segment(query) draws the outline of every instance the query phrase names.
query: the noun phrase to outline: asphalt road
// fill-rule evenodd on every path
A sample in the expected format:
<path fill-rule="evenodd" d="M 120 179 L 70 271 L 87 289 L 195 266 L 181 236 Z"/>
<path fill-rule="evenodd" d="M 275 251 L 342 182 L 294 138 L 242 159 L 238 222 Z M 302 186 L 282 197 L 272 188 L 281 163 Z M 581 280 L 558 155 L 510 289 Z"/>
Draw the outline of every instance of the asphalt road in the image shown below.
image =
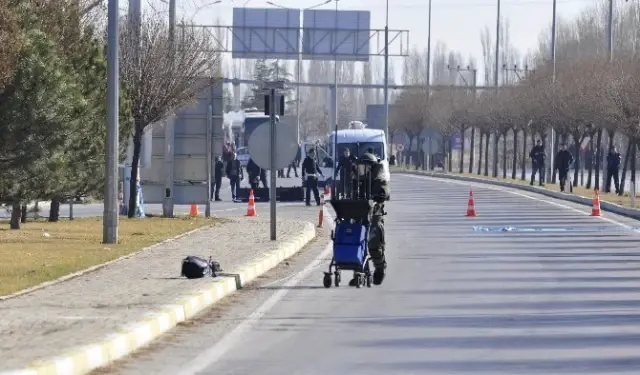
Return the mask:
<path fill-rule="evenodd" d="M 127 375 L 137 374 L 182 375 L 209 374 L 313 375 L 326 374 L 492 374 L 640 374 L 640 249 L 640 234 L 623 227 L 624 223 L 637 226 L 634 222 L 607 214 L 605 218 L 588 217 L 589 208 L 511 190 L 415 176 L 393 175 L 392 200 L 387 207 L 388 275 L 382 287 L 358 289 L 347 287 L 323 289 L 322 272 L 330 260 L 330 248 L 319 240 L 300 255 L 193 322 L 180 326 L 144 351 L 99 373 Z M 469 189 L 472 185 L 479 217 L 464 218 Z M 473 226 L 517 228 L 510 232 L 475 232 Z M 535 228 L 544 231 L 526 232 Z"/>

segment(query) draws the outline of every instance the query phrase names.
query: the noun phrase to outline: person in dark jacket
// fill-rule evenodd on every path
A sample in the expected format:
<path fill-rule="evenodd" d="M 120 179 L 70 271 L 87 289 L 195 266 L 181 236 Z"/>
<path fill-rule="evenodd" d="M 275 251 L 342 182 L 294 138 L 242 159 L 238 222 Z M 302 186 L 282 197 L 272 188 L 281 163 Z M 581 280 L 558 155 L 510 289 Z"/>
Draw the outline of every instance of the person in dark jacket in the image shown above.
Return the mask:
<path fill-rule="evenodd" d="M 258 189 L 260 180 L 261 168 L 250 158 L 246 167 L 250 186 L 254 191 Z"/>
<path fill-rule="evenodd" d="M 305 197 L 307 206 L 310 206 L 310 194 L 312 189 L 314 196 L 315 200 L 318 206 L 320 205 L 320 200 L 318 188 L 318 174 L 324 177 L 317 162 L 314 158 L 315 154 L 315 150 L 311 149 L 308 153 L 304 161 L 303 160 L 301 171 L 303 180 L 306 186 L 306 190 Z"/>
<path fill-rule="evenodd" d="M 534 183 L 536 172 L 539 176 L 539 185 L 544 187 L 545 175 L 545 164 L 546 154 L 543 146 L 541 140 L 538 140 L 530 152 L 529 156 L 530 156 L 532 163 L 532 171 L 530 185 L 533 185 Z"/>
<path fill-rule="evenodd" d="M 607 181 L 606 185 L 605 192 L 610 192 L 611 186 L 611 180 L 613 179 L 614 184 L 615 188 L 615 193 L 619 195 L 620 191 L 619 171 L 621 160 L 621 156 L 616 147 L 614 146 L 609 152 L 607 156 Z"/>
<path fill-rule="evenodd" d="M 338 187 L 339 194 L 341 194 L 349 200 L 352 196 L 355 178 L 355 171 L 356 157 L 350 154 L 350 148 L 345 148 L 343 155 L 341 157 L 337 166 L 337 171 L 340 175 L 340 184 Z"/>
<path fill-rule="evenodd" d="M 288 167 L 287 172 L 287 178 L 291 177 L 290 176 L 291 169 L 293 168 L 295 175 L 296 178 L 299 177 L 297 171 L 297 167 L 299 166 L 301 157 L 301 145 L 299 145 L 298 148 L 296 156 L 292 162 Z"/>
<path fill-rule="evenodd" d="M 567 179 L 570 167 L 573 163 L 574 159 L 571 153 L 567 149 L 566 145 L 562 144 L 560 147 L 560 151 L 557 153 L 555 163 L 555 169 L 558 170 L 560 189 L 561 192 L 564 192 Z"/>
<path fill-rule="evenodd" d="M 269 187 L 267 181 L 266 170 L 261 168 L 260 169 L 259 175 L 260 181 L 261 181 L 264 188 L 268 188 Z"/>
<path fill-rule="evenodd" d="M 220 156 L 217 156 L 215 160 L 214 169 L 214 183 L 212 187 L 212 195 L 216 201 L 221 201 L 219 195 L 221 187 L 223 174 L 225 173 L 225 165 Z"/>
<path fill-rule="evenodd" d="M 235 153 L 231 156 L 231 160 L 227 163 L 226 170 L 226 174 L 230 181 L 232 197 L 233 200 L 236 200 L 236 195 L 238 190 L 240 186 L 240 181 L 244 180 L 243 174 L 243 170 L 241 162 L 237 159 L 237 155 Z"/>

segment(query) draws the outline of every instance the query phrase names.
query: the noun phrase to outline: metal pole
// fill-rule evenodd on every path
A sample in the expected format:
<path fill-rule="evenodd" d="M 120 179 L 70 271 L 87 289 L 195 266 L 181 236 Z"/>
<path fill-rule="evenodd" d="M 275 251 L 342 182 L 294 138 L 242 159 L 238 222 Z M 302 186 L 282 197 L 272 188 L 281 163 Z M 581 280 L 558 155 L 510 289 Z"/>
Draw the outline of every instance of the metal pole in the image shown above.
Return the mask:
<path fill-rule="evenodd" d="M 389 134 L 389 109 L 388 94 L 389 72 L 389 55 L 388 51 L 389 37 L 389 30 L 388 26 L 389 22 L 389 0 L 386 0 L 386 13 L 385 30 L 384 41 L 385 45 L 384 52 L 384 87 L 383 91 L 384 99 L 385 126 L 384 130 L 387 144 L 389 144 L 390 139 Z"/>
<path fill-rule="evenodd" d="M 429 0 L 428 11 L 428 29 L 427 52 L 427 58 L 426 85 L 429 91 L 431 80 L 430 81 L 431 64 L 431 30 L 432 4 L 432 0 Z M 430 90 L 427 94 L 428 95 L 430 94 Z"/>
<path fill-rule="evenodd" d="M 300 144 L 300 127 L 301 117 L 300 110 L 301 106 L 300 89 L 300 85 L 296 85 L 296 108 L 297 126 L 296 130 L 297 136 L 297 143 Z M 301 78 L 301 70 L 302 60 L 301 62 L 302 54 L 302 46 L 303 42 L 300 34 L 299 41 L 299 50 L 297 64 L 297 81 L 300 82 Z M 300 16 L 301 20 L 300 23 L 302 26 L 302 12 L 300 12 Z"/>
<path fill-rule="evenodd" d="M 119 133 L 119 52 L 119 5 L 118 0 L 109 0 L 108 5 L 108 49 L 107 62 L 108 66 L 107 99 L 107 146 L 105 162 L 105 194 L 103 220 L 103 243 L 108 244 L 118 244 L 118 226 L 119 222 L 118 209 L 118 175 Z"/>
<path fill-rule="evenodd" d="M 556 29 L 557 11 L 556 13 L 557 0 L 553 0 L 552 20 L 551 39 L 551 55 L 553 71 L 552 74 L 552 82 L 555 82 L 556 76 L 556 37 L 557 39 L 556 33 Z"/>
<path fill-rule="evenodd" d="M 555 83 L 556 77 L 556 44 L 557 36 L 556 32 L 557 12 L 556 8 L 557 4 L 557 0 L 553 0 L 552 21 L 552 26 L 551 55 L 553 71 L 552 72 L 552 82 Z M 555 137 L 555 131 L 553 127 L 551 129 L 550 159 L 550 164 L 548 173 L 551 174 L 553 180 L 554 151 Z"/>
<path fill-rule="evenodd" d="M 270 236 L 272 241 L 276 240 L 277 231 L 276 222 L 276 144 L 276 121 L 275 117 L 276 109 L 276 102 L 275 98 L 276 90 L 272 88 L 270 91 L 270 187 L 269 191 L 270 195 Z"/>
<path fill-rule="evenodd" d="M 496 93 L 499 86 L 499 53 L 500 31 L 500 16 L 501 4 L 500 0 L 497 0 L 497 9 L 496 30 L 496 34 L 495 57 L 495 70 L 494 85 L 496 88 Z"/>
<path fill-rule="evenodd" d="M 165 197 L 163 207 L 163 217 L 172 217 L 174 206 L 173 200 L 174 174 L 174 136 L 175 116 L 172 116 L 167 119 L 164 130 L 165 144 L 164 170 L 165 178 Z M 169 0 L 169 27 L 170 49 L 170 56 L 172 67 L 175 57 L 175 37 L 176 15 L 176 0 Z"/>
<path fill-rule="evenodd" d="M 608 39 L 608 54 L 609 60 L 610 62 L 613 58 L 613 9 L 614 3 L 613 5 L 613 0 L 609 0 L 608 24 L 608 31 L 607 35 Z"/>
<path fill-rule="evenodd" d="M 470 152 L 470 161 L 468 169 L 468 173 L 472 175 L 473 169 L 475 158 L 475 151 L 476 153 L 475 144 L 475 134 L 476 126 L 471 127 L 472 133 L 471 131 Z M 472 74 L 473 94 L 474 105 L 477 99 L 477 69 L 471 69 Z"/>
<path fill-rule="evenodd" d="M 335 119 L 335 125 L 337 128 L 339 119 L 338 100 L 337 92 L 338 88 L 338 78 L 337 55 L 337 40 L 336 40 L 333 47 L 334 49 L 334 80 L 335 90 L 334 103 L 335 115 L 334 113 Z M 335 28 L 338 29 L 338 24 L 337 26 L 338 18 L 338 1 L 340 0 L 335 0 L 336 7 L 335 8 L 336 14 L 335 18 L 336 20 L 336 24 Z M 337 36 L 337 32 L 333 34 Z M 331 132 L 331 129 L 328 130 Z"/>
<path fill-rule="evenodd" d="M 212 117 L 213 117 L 212 110 L 212 105 L 210 104 L 207 109 L 207 122 L 206 137 L 207 141 L 206 148 L 207 158 L 206 162 L 207 166 L 207 198 L 205 208 L 205 217 L 211 217 L 211 200 L 214 198 L 212 193 L 212 187 L 214 186 L 213 177 L 214 172 L 212 158 L 213 160 L 212 134 L 213 130 Z"/>

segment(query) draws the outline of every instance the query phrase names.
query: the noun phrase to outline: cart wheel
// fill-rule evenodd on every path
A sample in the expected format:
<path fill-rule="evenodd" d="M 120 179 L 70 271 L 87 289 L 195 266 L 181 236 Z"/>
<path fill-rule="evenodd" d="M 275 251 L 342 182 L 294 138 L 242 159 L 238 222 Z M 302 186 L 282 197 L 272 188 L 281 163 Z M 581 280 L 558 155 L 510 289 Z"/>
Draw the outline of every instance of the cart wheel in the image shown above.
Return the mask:
<path fill-rule="evenodd" d="M 368 276 L 367 274 L 366 281 L 366 286 L 369 288 L 371 288 L 372 284 L 372 281 L 373 277 L 370 273 Z"/>
<path fill-rule="evenodd" d="M 356 280 L 356 286 L 357 288 L 361 288 L 363 279 L 361 274 L 360 276 L 359 274 L 355 276 Z"/>
<path fill-rule="evenodd" d="M 334 283 L 335 287 L 339 287 L 341 280 L 341 275 L 337 270 L 335 273 Z"/>
<path fill-rule="evenodd" d="M 323 279 L 323 284 L 325 288 L 330 288 L 332 283 L 332 279 L 330 274 L 325 274 L 325 275 Z"/>

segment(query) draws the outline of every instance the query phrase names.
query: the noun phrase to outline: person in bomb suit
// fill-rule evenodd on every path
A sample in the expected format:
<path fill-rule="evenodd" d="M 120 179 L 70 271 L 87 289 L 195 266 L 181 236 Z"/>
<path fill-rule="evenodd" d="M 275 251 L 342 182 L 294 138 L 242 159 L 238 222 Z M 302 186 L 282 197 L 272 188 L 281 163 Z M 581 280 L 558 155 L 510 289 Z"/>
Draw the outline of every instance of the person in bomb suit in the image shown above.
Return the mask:
<path fill-rule="evenodd" d="M 385 256 L 385 246 L 386 246 L 384 225 L 385 207 L 385 203 L 390 197 L 390 191 L 388 181 L 383 178 L 383 165 L 374 154 L 367 152 L 358 160 L 358 167 L 360 198 L 363 199 L 373 200 L 374 206 L 370 223 L 370 231 L 368 241 L 369 254 L 374 264 L 373 285 L 381 285 L 386 275 L 387 262 Z M 350 281 L 349 285 L 355 285 L 355 279 Z"/>

